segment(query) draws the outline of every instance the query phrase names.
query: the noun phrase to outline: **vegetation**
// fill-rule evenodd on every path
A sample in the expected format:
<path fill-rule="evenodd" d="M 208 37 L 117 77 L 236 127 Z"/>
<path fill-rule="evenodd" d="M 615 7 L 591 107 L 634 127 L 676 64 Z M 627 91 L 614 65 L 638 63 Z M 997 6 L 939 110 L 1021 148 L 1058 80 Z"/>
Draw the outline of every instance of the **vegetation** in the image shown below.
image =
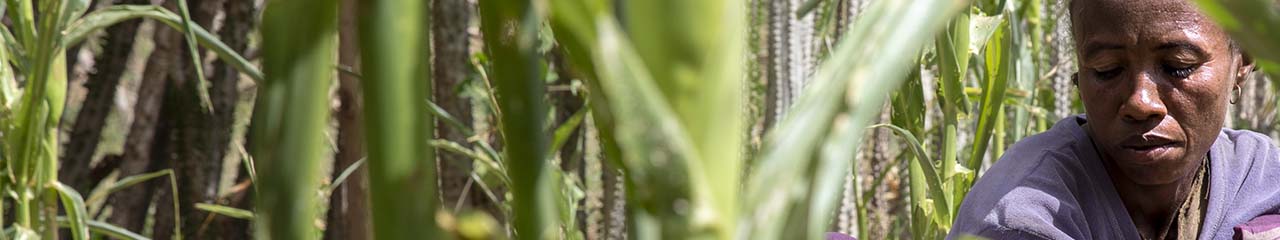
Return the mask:
<path fill-rule="evenodd" d="M 1075 67 L 1063 2 L 1036 0 L 699 0 L 479 0 L 267 0 L 262 6 L 248 0 L 170 0 L 158 6 L 135 0 L 4 0 L 0 44 L 0 239 L 242 239 L 439 239 L 736 239 L 823 238 L 826 232 L 844 232 L 862 239 L 945 237 L 969 188 L 1012 142 L 1044 130 L 1056 120 L 1081 110 L 1066 81 Z M 1198 5 L 1234 37 L 1272 78 L 1280 76 L 1280 8 L 1268 0 L 1195 0 Z M 1247 85 L 1232 126 L 1280 136 L 1274 125 L 1280 86 L 1260 77 Z M 113 80 L 98 84 L 95 69 Z"/>

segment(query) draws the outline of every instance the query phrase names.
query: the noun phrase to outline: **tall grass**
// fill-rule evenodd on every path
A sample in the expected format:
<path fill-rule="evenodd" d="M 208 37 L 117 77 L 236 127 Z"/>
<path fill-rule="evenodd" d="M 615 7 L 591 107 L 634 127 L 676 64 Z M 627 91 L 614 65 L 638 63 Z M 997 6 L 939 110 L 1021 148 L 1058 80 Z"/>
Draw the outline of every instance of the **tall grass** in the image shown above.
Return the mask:
<path fill-rule="evenodd" d="M 381 239 L 424 239 L 437 237 L 435 222 L 436 198 L 436 179 L 433 148 L 428 147 L 434 131 L 434 122 L 421 103 L 430 96 L 430 70 L 428 32 L 428 5 L 426 1 L 410 0 L 376 0 L 359 2 L 359 26 L 364 92 L 370 191 L 374 237 Z"/>
<path fill-rule="evenodd" d="M 1233 39 L 1251 55 L 1255 58 L 1256 62 L 1261 69 L 1269 73 L 1272 79 L 1280 78 L 1280 45 L 1277 41 L 1280 37 L 1280 30 L 1275 26 L 1280 26 L 1280 4 L 1273 1 L 1261 0 L 1244 0 L 1236 1 L 1214 0 L 1196 0 L 1195 2 L 1205 14 L 1215 21 L 1225 30 L 1232 35 Z M 1280 93 L 1280 84 L 1272 84 L 1274 90 Z"/>
<path fill-rule="evenodd" d="M 611 129 L 620 148 L 621 166 L 628 179 L 628 202 L 636 204 L 629 217 L 636 227 L 628 230 L 640 238 L 777 238 L 785 235 L 818 238 L 830 220 L 840 180 L 853 155 L 860 134 L 886 94 L 902 80 L 913 55 L 921 49 L 924 37 L 934 34 L 964 3 L 951 1 L 879 1 L 842 39 L 793 110 L 772 133 L 760 161 L 744 179 L 735 171 L 743 162 L 736 146 L 719 146 L 708 139 L 740 144 L 741 123 L 723 121 L 739 118 L 742 76 L 735 60 L 741 56 L 745 38 L 725 37 L 744 34 L 744 5 L 729 1 L 706 1 L 695 3 L 643 2 L 626 4 L 628 26 L 620 27 L 607 2 L 581 0 L 552 5 L 552 25 L 580 72 L 586 73 L 599 91 L 607 106 L 596 108 L 594 114 L 607 114 L 602 129 Z M 660 4 L 676 4 L 682 7 L 658 14 Z M 722 124 L 740 129 L 730 130 L 703 124 Z M 734 186 L 743 186 L 743 195 L 735 195 Z"/>
<path fill-rule="evenodd" d="M 259 214 L 257 221 L 258 237 L 266 239 L 316 239 L 319 231 L 313 223 L 318 216 L 317 194 L 328 149 L 324 139 L 328 116 L 328 92 L 336 73 L 335 69 L 337 38 L 337 0 L 274 0 L 269 2 L 263 14 L 262 29 L 264 79 L 258 83 L 258 93 L 250 133 L 254 144 L 252 149 L 262 194 L 258 195 L 256 204 Z"/>
<path fill-rule="evenodd" d="M 69 227 L 72 239 L 89 239 L 92 232 L 126 238 L 133 238 L 139 235 L 88 219 L 84 200 L 81 194 L 57 181 L 58 155 L 58 128 L 65 103 L 67 83 L 66 49 L 79 43 L 88 34 L 129 18 L 143 17 L 157 19 L 177 26 L 176 15 L 162 9 L 137 6 L 119 6 L 87 13 L 88 0 L 49 0 L 35 4 L 30 0 L 6 0 L 4 11 L 12 24 L 1 26 L 0 53 L 0 132 L 5 140 L 0 144 L 0 158 L 4 163 L 0 187 L 6 198 L 12 199 L 15 219 L 5 233 L 0 234 L 0 238 L 56 238 L 60 227 Z M 189 33 L 204 33 L 197 41 L 210 46 L 226 46 L 197 26 L 187 25 L 182 30 Z M 237 60 L 242 70 L 257 71 L 233 51 L 217 51 L 220 58 Z M 0 197 L 0 209 L 8 201 Z M 19 79 L 25 80 L 25 84 L 18 84 Z M 176 234 L 181 234 L 181 229 L 176 229 Z"/>
<path fill-rule="evenodd" d="M 1044 36 L 1037 1 L 978 1 L 926 0 L 875 1 L 833 45 L 788 114 L 769 132 L 759 154 L 745 154 L 746 55 L 747 3 L 736 0 L 482 0 L 478 4 L 487 60 L 479 72 L 490 85 L 502 141 L 501 155 L 481 139 L 472 150 L 444 140 L 433 140 L 433 115 L 469 134 L 479 134 L 429 102 L 428 3 L 414 0 L 369 0 L 360 3 L 360 31 L 369 168 L 374 236 L 380 239 L 435 239 L 443 236 L 435 223 L 437 206 L 434 148 L 476 158 L 476 168 L 488 171 L 471 176 L 488 195 L 499 184 L 510 190 L 507 213 L 516 239 L 577 238 L 573 174 L 557 170 L 554 155 L 588 114 L 599 129 L 605 158 L 625 176 L 629 233 L 636 239 L 733 239 L 822 238 L 834 214 L 843 177 L 853 167 L 866 128 L 885 128 L 903 137 L 909 189 L 910 229 L 917 239 L 941 238 L 949 229 L 958 207 L 989 159 L 998 159 L 1007 140 L 1016 140 L 1036 128 L 1030 121 L 1051 104 L 1019 104 L 1015 99 L 1041 99 L 1033 82 L 1040 72 L 1037 41 Z M 336 58 L 336 0 L 270 0 L 262 19 L 263 72 L 189 20 L 184 1 L 179 14 L 154 6 L 116 6 L 85 14 L 86 0 L 5 0 L 10 25 L 3 25 L 0 52 L 0 156 L 4 161 L 0 187 L 7 200 L 0 201 L 0 218 L 12 208 L 12 234 L 0 234 L 0 238 L 54 238 L 64 225 L 75 239 L 91 239 L 93 234 L 138 240 L 142 236 L 89 219 L 82 196 L 56 181 L 58 130 L 67 87 L 65 50 L 106 26 L 132 18 L 151 18 L 186 33 L 190 52 L 201 45 L 259 82 L 252 129 L 255 184 L 262 184 L 255 214 L 210 204 L 198 208 L 257 221 L 259 239 L 317 239 L 318 197 L 329 150 L 324 143 Z M 1269 0 L 1196 0 L 1199 4 L 1270 71 L 1279 73 L 1280 45 L 1275 44 L 1280 15 Z M 561 125 L 548 124 L 546 52 L 554 40 L 586 85 L 589 111 L 578 112 Z M 860 239 L 869 239 L 868 207 L 889 172 L 885 170 L 869 179 L 854 180 Z M 802 4 L 801 14 L 823 14 L 823 35 L 833 32 L 831 1 L 811 0 Z M 931 130 L 924 120 L 930 105 L 942 108 L 940 122 Z M 873 124 L 885 100 L 891 102 L 890 124 Z M 164 171 L 121 180 L 133 183 L 169 174 Z M 929 79 L 929 69 L 937 69 L 937 79 Z M 972 140 L 961 135 L 972 128 Z M 925 98 L 935 89 L 934 103 Z"/>
<path fill-rule="evenodd" d="M 498 119 L 504 142 L 508 143 L 503 151 L 502 160 L 506 170 L 513 199 L 511 203 L 513 223 L 516 236 L 521 239 L 549 238 L 547 228 L 554 225 L 558 218 L 554 218 L 552 200 L 552 183 L 548 169 L 548 134 L 545 123 L 547 108 L 544 102 L 545 90 L 541 58 L 535 50 L 540 43 L 541 18 L 534 2 L 526 0 L 494 0 L 479 2 L 481 25 L 488 55 L 492 56 L 489 77 L 495 94 Z"/>

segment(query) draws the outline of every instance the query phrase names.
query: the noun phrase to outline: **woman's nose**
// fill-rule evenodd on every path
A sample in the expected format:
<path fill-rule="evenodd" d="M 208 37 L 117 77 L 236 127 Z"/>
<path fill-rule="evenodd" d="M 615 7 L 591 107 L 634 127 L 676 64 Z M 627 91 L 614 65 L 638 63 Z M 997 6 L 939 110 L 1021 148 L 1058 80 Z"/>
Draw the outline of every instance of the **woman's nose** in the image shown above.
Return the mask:
<path fill-rule="evenodd" d="M 1133 80 L 1133 87 L 1120 108 L 1120 113 L 1124 120 L 1136 123 L 1163 119 L 1167 113 L 1167 109 L 1161 98 L 1159 86 L 1155 79 L 1151 79 L 1151 74 L 1143 72 L 1137 74 Z"/>

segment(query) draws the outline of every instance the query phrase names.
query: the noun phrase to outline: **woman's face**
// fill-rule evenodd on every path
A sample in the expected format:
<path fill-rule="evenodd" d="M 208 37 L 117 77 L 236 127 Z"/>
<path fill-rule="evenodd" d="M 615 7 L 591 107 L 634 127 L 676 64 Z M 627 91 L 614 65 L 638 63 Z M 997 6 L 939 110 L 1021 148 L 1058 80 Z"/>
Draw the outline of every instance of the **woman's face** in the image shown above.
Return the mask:
<path fill-rule="evenodd" d="M 1077 84 L 1086 110 L 1089 130 L 1104 158 L 1112 162 L 1133 182 L 1143 185 L 1171 184 L 1196 169 L 1219 134 L 1233 86 L 1247 67 L 1241 55 L 1231 49 L 1228 36 L 1201 13 L 1190 3 L 1183 0 L 1076 0 L 1071 9 L 1079 68 Z"/>

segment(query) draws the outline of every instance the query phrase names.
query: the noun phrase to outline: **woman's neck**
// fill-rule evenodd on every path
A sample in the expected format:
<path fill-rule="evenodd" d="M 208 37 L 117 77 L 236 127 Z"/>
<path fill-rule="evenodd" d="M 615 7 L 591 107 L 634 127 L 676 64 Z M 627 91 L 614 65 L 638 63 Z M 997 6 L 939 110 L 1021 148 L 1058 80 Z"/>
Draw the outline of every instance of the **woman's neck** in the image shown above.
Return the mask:
<path fill-rule="evenodd" d="M 1112 161 L 1104 159 L 1108 174 L 1137 230 L 1146 238 L 1156 238 L 1159 234 L 1167 231 L 1174 223 L 1173 221 L 1179 208 L 1192 192 L 1195 175 L 1200 173 L 1195 169 L 1184 169 L 1188 174 L 1171 183 L 1154 185 L 1148 185 L 1140 184 L 1128 178 Z M 1189 168 L 1201 168 L 1204 160 L 1203 158 L 1186 166 Z"/>
<path fill-rule="evenodd" d="M 1095 144 L 1094 148 L 1102 162 L 1131 220 L 1141 235 L 1147 239 L 1157 238 L 1158 233 L 1164 233 L 1172 226 L 1178 210 L 1194 189 L 1192 185 L 1196 175 L 1201 173 L 1197 169 L 1205 166 L 1207 159 L 1207 155 L 1186 166 L 1187 169 L 1181 169 L 1187 174 L 1170 183 L 1153 185 L 1138 183 L 1129 178 L 1116 164 L 1110 157 L 1103 153 Z M 1088 124 L 1084 123 L 1081 127 L 1088 129 Z M 1092 139 L 1092 132 L 1086 131 Z"/>

